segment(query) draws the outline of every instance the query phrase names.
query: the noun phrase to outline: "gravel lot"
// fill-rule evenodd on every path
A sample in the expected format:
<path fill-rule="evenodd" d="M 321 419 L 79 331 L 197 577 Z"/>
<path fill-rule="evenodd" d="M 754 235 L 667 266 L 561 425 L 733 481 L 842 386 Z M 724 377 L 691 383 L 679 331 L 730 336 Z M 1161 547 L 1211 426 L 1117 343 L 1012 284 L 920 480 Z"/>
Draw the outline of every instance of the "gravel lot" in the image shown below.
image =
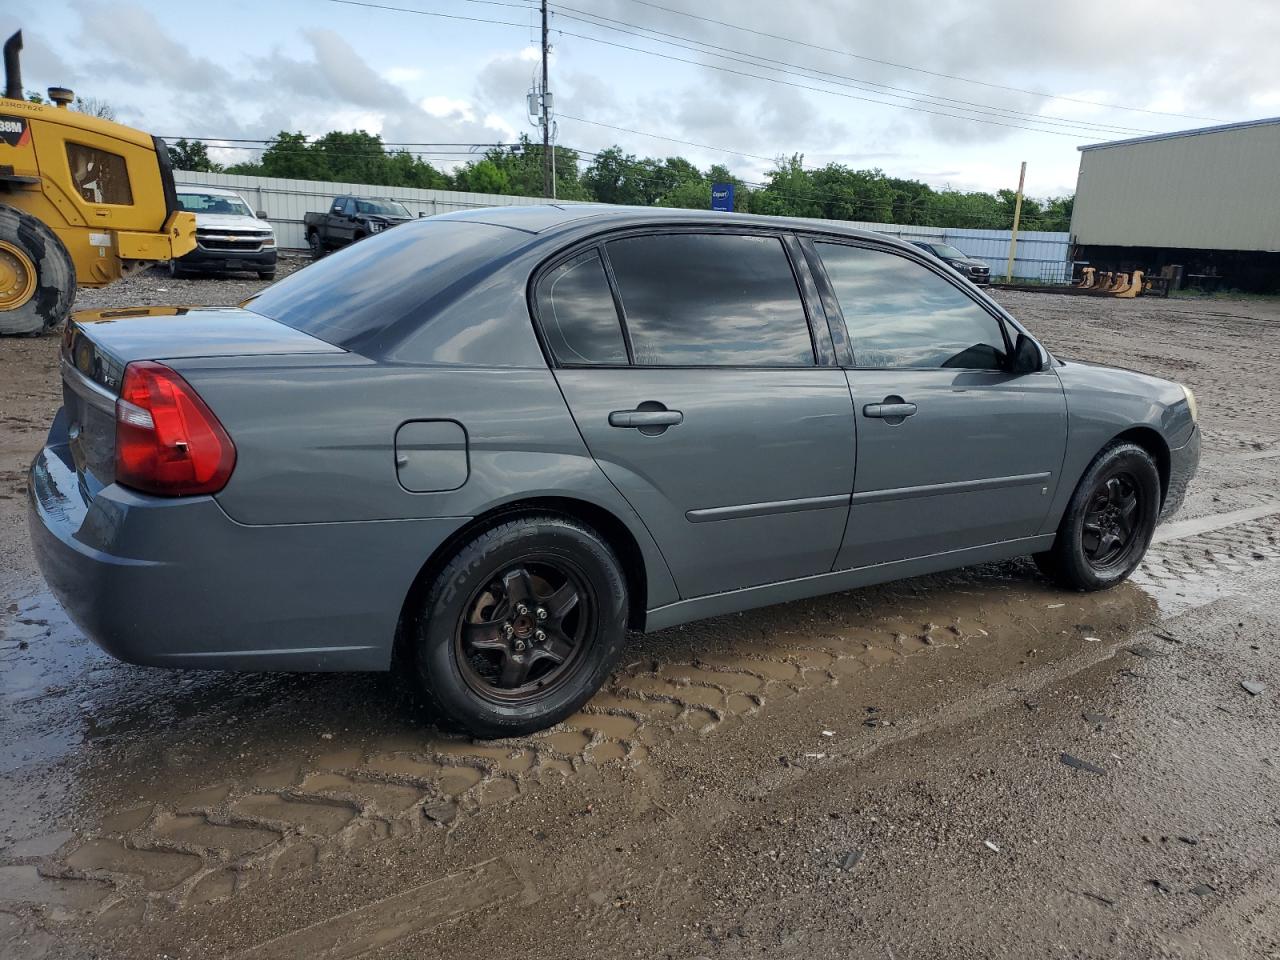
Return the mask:
<path fill-rule="evenodd" d="M 1018 561 L 759 610 L 634 639 L 635 654 L 584 712 L 555 730 L 498 744 L 473 744 L 431 730 L 407 687 L 388 677 L 174 673 L 116 664 L 83 639 L 51 600 L 32 564 L 25 528 L 25 467 L 59 404 L 55 338 L 0 340 L 0 827 L 0 957 L 806 957 L 1266 957 L 1280 952 L 1280 825 L 1273 802 L 1280 782 L 1280 646 L 1280 425 L 1280 304 L 1263 300 L 1123 301 L 1009 292 L 998 296 L 1059 354 L 1134 367 L 1187 382 L 1200 396 L 1206 458 L 1182 516 L 1166 527 L 1133 582 L 1101 595 L 1062 594 Z M 80 297 L 81 307 L 161 303 L 236 303 L 261 286 L 256 280 L 177 280 L 149 274 Z"/>

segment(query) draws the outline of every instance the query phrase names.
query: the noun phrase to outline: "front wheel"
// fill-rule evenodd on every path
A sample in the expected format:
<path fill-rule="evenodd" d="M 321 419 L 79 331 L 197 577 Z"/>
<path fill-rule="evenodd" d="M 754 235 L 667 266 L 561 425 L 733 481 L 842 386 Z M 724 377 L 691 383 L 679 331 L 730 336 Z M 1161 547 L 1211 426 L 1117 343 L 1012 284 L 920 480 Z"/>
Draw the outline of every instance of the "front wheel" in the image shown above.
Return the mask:
<path fill-rule="evenodd" d="M 419 619 L 415 655 L 418 675 L 426 695 L 440 714 L 476 736 L 490 738 L 522 735 L 554 724 L 578 710 L 604 682 L 620 655 L 626 634 L 627 586 L 614 552 L 595 531 L 572 520 L 554 515 L 536 515 L 511 520 L 480 534 L 455 554 L 430 586 Z"/>
<path fill-rule="evenodd" d="M 1133 443 L 1121 442 L 1105 448 L 1089 467 L 1072 496 L 1051 549 L 1035 557 L 1040 570 L 1064 586 L 1089 592 L 1110 587 L 1126 579 L 1141 562 L 1154 534 L 1161 507 L 1161 482 L 1155 462 L 1147 451 Z"/>
<path fill-rule="evenodd" d="M 54 232 L 36 217 L 6 205 L 0 205 L 0 334 L 38 335 L 61 324 L 69 314 L 76 292 L 76 274 L 74 262 L 65 246 Z"/>
<path fill-rule="evenodd" d="M 258 271 L 257 274 L 259 280 L 266 281 L 273 281 L 276 276 L 276 270 L 270 270 L 268 271 Z"/>

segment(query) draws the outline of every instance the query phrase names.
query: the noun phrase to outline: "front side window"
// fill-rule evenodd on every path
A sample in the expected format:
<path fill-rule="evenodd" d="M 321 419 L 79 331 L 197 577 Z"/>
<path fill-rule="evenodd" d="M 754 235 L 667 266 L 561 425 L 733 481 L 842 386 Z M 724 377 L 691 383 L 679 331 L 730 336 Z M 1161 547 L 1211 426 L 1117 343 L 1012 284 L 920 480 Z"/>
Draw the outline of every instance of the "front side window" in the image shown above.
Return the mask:
<path fill-rule="evenodd" d="M 66 149 L 72 179 L 83 200 L 91 203 L 131 205 L 133 201 L 126 161 L 122 156 L 95 148 L 68 142 Z"/>
<path fill-rule="evenodd" d="M 1007 346 L 999 321 L 954 285 L 916 262 L 884 251 L 826 242 L 815 243 L 847 325 L 856 366 L 867 368 L 949 368 L 999 370 L 1006 368 Z"/>
<path fill-rule="evenodd" d="M 606 275 L 598 251 L 592 250 L 554 268 L 539 280 L 536 294 L 540 324 L 549 348 L 559 363 L 570 365 L 592 364 L 623 365 L 627 363 L 626 347 Z"/>
<path fill-rule="evenodd" d="M 665 366 L 814 366 L 815 356 L 802 300 L 782 240 L 774 236 L 688 233 L 638 236 L 610 241 L 605 248 L 614 273 L 636 365 Z"/>

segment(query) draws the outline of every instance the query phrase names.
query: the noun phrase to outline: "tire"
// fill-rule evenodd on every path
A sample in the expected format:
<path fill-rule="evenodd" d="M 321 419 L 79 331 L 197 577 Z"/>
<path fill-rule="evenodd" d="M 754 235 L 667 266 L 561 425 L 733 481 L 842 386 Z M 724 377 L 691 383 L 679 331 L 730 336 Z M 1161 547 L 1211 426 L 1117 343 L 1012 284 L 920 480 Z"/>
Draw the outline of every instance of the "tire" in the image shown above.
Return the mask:
<path fill-rule="evenodd" d="M 307 239 L 312 258 L 315 260 L 321 259 L 325 254 L 325 248 L 317 231 L 308 232 Z"/>
<path fill-rule="evenodd" d="M 174 279 L 180 279 L 189 275 L 187 270 L 180 266 L 176 259 L 170 259 L 168 262 L 168 275 Z"/>
<path fill-rule="evenodd" d="M 1157 467 L 1149 452 L 1133 443 L 1119 442 L 1106 447 L 1089 466 L 1074 492 L 1062 519 L 1053 548 L 1034 558 L 1041 571 L 1065 587 L 1083 591 L 1107 589 L 1125 580 L 1142 561 L 1155 530 L 1161 507 L 1161 483 Z"/>
<path fill-rule="evenodd" d="M 578 710 L 599 688 L 615 665 L 624 645 L 628 602 L 626 581 L 615 553 L 595 531 L 573 520 L 555 515 L 535 515 L 509 520 L 478 535 L 454 554 L 430 585 L 418 619 L 413 652 L 418 680 L 435 712 L 475 736 L 485 738 L 518 736 L 551 726 Z"/>
<path fill-rule="evenodd" d="M 70 312 L 76 293 L 76 274 L 74 262 L 63 243 L 52 230 L 34 216 L 0 203 L 0 275 L 8 280 L 8 290 L 0 290 L 0 334 L 39 335 L 62 324 Z M 13 302 L 6 307 L 3 302 L 10 297 Z"/>
<path fill-rule="evenodd" d="M 259 280 L 268 281 L 274 280 L 276 276 L 276 270 L 271 270 L 269 271 L 258 271 L 257 275 Z"/>

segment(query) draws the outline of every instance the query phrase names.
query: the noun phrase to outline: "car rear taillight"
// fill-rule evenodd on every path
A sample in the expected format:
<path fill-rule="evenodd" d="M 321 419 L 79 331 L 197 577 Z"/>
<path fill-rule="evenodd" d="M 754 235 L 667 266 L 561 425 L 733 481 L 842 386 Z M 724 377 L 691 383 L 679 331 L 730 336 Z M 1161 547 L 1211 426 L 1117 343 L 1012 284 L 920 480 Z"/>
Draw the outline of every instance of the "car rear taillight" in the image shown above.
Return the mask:
<path fill-rule="evenodd" d="M 120 396 L 116 402 L 115 457 L 115 482 L 149 494 L 176 496 L 214 493 L 225 487 L 235 465 L 236 449 L 220 422 L 192 387 L 179 374 L 161 363 L 135 360 L 126 367 Z"/>

